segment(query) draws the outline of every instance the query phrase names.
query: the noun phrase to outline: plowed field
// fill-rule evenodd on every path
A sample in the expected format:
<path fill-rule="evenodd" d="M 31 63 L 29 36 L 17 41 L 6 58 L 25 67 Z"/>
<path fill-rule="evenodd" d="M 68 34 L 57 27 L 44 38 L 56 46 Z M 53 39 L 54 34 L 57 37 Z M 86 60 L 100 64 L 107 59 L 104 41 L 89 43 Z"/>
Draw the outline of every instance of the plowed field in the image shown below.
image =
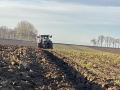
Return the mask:
<path fill-rule="evenodd" d="M 63 59 L 64 62 L 68 63 L 69 66 L 73 66 L 76 71 L 81 73 L 84 77 L 87 77 L 87 80 L 94 82 L 109 90 L 120 90 L 120 70 L 119 72 L 120 66 L 120 60 L 119 49 L 111 48 L 94 47 L 86 46 L 67 45 L 65 45 L 55 44 L 54 46 L 54 50 L 50 50 L 54 55 L 62 59 Z M 114 53 L 118 53 L 119 54 L 114 54 Z"/>
<path fill-rule="evenodd" d="M 69 66 L 69 64 L 68 63 L 63 61 L 63 59 L 59 58 L 48 51 L 39 49 L 34 47 L 29 47 L 5 45 L 0 45 L 0 89 L 3 90 L 88 90 L 105 89 L 98 84 L 94 82 L 87 80 L 87 77 L 84 77 L 80 72 L 76 71 L 73 66 Z M 74 63 L 74 61 L 72 65 L 76 65 Z"/>
<path fill-rule="evenodd" d="M 85 47 L 81 48 L 79 46 L 79 50 L 67 49 L 68 50 L 59 49 L 59 48 L 51 50 L 46 50 L 28 46 L 20 46 L 4 45 L 0 45 L 0 90 L 119 90 L 120 88 L 120 73 L 119 69 L 120 65 L 120 58 L 118 54 L 105 53 L 105 52 L 93 49 L 89 49 L 89 47 Z"/>

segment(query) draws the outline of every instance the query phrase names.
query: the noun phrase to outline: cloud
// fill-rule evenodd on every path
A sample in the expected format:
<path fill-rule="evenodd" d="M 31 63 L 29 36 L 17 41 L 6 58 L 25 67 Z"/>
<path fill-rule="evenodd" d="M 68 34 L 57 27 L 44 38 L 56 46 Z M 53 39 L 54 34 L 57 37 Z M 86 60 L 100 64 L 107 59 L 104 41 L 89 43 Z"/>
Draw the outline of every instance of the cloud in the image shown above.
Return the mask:
<path fill-rule="evenodd" d="M 27 2 L 27 0 L 23 2 L 23 1 L 16 1 L 11 0 L 13 1 L 0 1 L 0 11 L 4 12 L 0 14 L 0 17 L 3 18 L 11 18 L 15 19 L 15 18 L 20 20 L 20 19 L 24 20 L 22 19 L 32 20 L 30 21 L 35 20 L 41 24 L 56 25 L 56 24 L 61 25 L 72 25 L 70 24 L 77 25 L 91 25 L 95 24 L 100 25 L 98 24 L 109 25 L 120 24 L 119 18 L 120 14 L 119 9 L 120 11 L 120 7 L 116 7 L 108 6 L 110 7 L 100 6 L 89 6 L 80 4 L 70 3 L 63 3 L 53 2 L 42 0 L 39 1 L 39 3 L 35 3 L 39 0 L 35 0 L 37 1 L 33 3 L 31 3 L 32 1 L 31 2 Z"/>
<path fill-rule="evenodd" d="M 77 3 L 86 5 L 97 6 L 120 6 L 120 0 L 46 0 L 48 1 L 52 1 L 64 3 Z"/>
<path fill-rule="evenodd" d="M 29 18 L 43 18 L 46 22 L 48 19 L 48 22 L 57 21 L 54 23 L 58 22 L 59 24 L 62 23 L 70 23 L 70 22 L 74 24 L 78 23 L 81 24 L 119 24 L 119 19 L 120 11 L 119 13 L 120 7 L 116 7 L 108 6 L 110 7 L 100 6 L 89 6 L 80 4 L 66 3 L 50 2 L 51 1 L 40 0 L 39 3 L 36 3 L 38 0 L 34 3 L 28 2 L 27 1 L 27 0 L 23 2 L 24 1 L 15 1 L 11 0 L 13 1 L 0 1 L 0 10 L 4 12 L 0 14 L 1 17 L 8 17 L 9 14 L 9 18 L 15 17 L 18 18 L 19 16 L 24 18 L 28 17 Z M 29 1 L 34 1 L 32 0 L 31 0 Z"/>
<path fill-rule="evenodd" d="M 75 4 L 76 0 L 73 4 L 72 2 L 74 2 L 71 0 L 71 2 L 67 1 L 64 1 L 67 3 L 63 3 L 59 1 L 35 0 L 34 2 L 33 0 L 27 1 L 29 0 L 10 0 L 12 1 L 4 0 L 5 1 L 0 1 L 0 11 L 3 13 L 0 13 L 0 25 L 2 25 L 6 26 L 10 28 L 14 28 L 19 21 L 25 20 L 30 22 L 38 29 L 39 33 L 46 34 L 51 34 L 58 38 L 54 38 L 54 41 L 57 41 L 59 38 L 59 41 L 63 41 L 64 37 L 66 37 L 65 40 L 68 41 L 71 37 L 71 35 L 76 36 L 78 37 L 72 37 L 72 41 L 76 40 L 76 38 L 80 38 L 86 42 L 89 41 L 91 36 L 87 36 L 91 33 L 89 32 L 86 37 L 86 33 L 87 32 L 83 33 L 82 31 L 89 31 L 95 30 L 99 28 L 101 29 L 105 28 L 103 26 L 108 26 L 120 25 L 120 17 L 119 19 L 120 14 L 119 9 L 120 11 L 120 7 L 116 6 L 103 6 L 105 5 L 99 6 L 93 5 L 83 4 L 80 2 Z M 68 35 L 68 37 L 65 36 Z M 86 38 L 85 37 L 85 41 L 84 38 L 85 36 Z M 60 37 L 62 36 L 63 38 Z M 69 32 L 69 36 L 68 34 Z"/>

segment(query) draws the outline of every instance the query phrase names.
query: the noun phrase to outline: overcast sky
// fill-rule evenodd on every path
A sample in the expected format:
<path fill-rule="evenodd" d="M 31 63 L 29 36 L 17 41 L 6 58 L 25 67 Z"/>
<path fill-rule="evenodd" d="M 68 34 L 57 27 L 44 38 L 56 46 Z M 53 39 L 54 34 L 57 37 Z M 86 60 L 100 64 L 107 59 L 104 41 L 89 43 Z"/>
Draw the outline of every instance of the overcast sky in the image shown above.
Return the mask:
<path fill-rule="evenodd" d="M 17 23 L 24 20 L 29 22 L 33 24 L 36 28 L 37 29 L 39 34 L 49 34 L 53 35 L 53 39 L 51 39 L 55 42 L 64 43 L 79 44 L 90 45 L 90 40 L 94 38 L 96 38 L 100 35 L 111 36 L 111 37 L 120 38 L 120 1 L 118 0 L 0 0 L 0 26 L 7 26 L 8 28 L 12 28 L 16 27 Z"/>

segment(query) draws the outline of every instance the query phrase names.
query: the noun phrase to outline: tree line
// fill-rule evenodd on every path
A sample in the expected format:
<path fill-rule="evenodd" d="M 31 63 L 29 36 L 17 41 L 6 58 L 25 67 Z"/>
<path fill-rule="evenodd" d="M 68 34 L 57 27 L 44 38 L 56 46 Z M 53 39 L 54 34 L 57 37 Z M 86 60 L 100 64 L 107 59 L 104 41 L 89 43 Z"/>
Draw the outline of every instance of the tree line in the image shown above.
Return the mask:
<path fill-rule="evenodd" d="M 23 40 L 32 41 L 36 41 L 37 40 L 36 36 L 37 38 L 37 31 L 33 25 L 27 21 L 21 21 L 21 23 L 20 21 L 14 29 L 10 29 L 5 26 L 1 26 L 0 29 L 0 38 L 7 39 L 12 39 Z"/>
<path fill-rule="evenodd" d="M 90 41 L 92 42 L 94 46 L 102 46 L 100 47 L 104 46 L 108 47 L 119 48 L 120 46 L 120 38 L 116 39 L 117 38 L 109 37 L 110 36 L 105 37 L 104 35 L 101 35 L 97 37 L 99 38 L 95 39 L 95 38 Z"/>

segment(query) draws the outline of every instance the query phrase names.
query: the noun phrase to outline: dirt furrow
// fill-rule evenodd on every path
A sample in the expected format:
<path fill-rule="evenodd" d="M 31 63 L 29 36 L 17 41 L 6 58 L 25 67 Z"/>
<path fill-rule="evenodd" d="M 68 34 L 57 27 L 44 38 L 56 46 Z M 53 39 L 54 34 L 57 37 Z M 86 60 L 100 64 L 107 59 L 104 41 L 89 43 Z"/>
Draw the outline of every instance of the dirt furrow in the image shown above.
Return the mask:
<path fill-rule="evenodd" d="M 48 57 L 49 55 L 51 59 L 52 57 L 53 62 L 56 62 L 57 66 L 61 67 L 59 68 L 65 68 L 63 69 L 64 71 L 62 72 L 65 72 L 67 76 L 67 78 L 69 78 L 72 83 L 75 87 L 76 90 L 98 90 L 96 89 L 101 90 L 105 90 L 105 88 L 101 85 L 92 81 L 93 80 L 89 80 L 87 79 L 91 76 L 86 76 L 86 78 L 83 74 L 89 75 L 87 74 L 88 73 L 90 73 L 89 70 L 86 74 L 86 71 L 85 68 L 83 68 L 76 63 L 72 60 L 69 59 L 69 61 L 66 57 L 62 57 L 62 56 L 57 54 L 54 52 L 51 53 L 47 51 L 44 51 L 48 53 Z M 55 60 L 57 61 L 54 61 Z M 92 73 L 91 74 L 92 76 Z"/>
<path fill-rule="evenodd" d="M 59 60 L 58 58 L 54 58 L 50 53 L 34 47 L 24 47 L 5 45 L 0 45 L 0 89 L 15 90 L 37 90 L 66 90 L 64 89 L 73 90 L 79 90 L 79 89 L 83 90 L 87 90 L 91 88 L 87 86 L 88 85 L 82 83 L 76 84 L 74 83 L 75 81 L 73 77 L 74 77 L 70 70 L 68 70 L 66 66 L 64 66 L 68 64 L 63 62 L 58 62 Z M 85 82 L 87 81 L 85 80 L 80 80 Z M 57 64 L 57 63 L 61 63 L 62 64 Z M 50 57 L 48 56 L 50 55 Z"/>
<path fill-rule="evenodd" d="M 68 53 L 60 52 L 59 52 L 52 50 L 48 50 L 56 56 L 58 57 L 65 62 L 69 64 L 67 65 L 74 67 L 74 69 L 78 72 L 79 72 L 83 75 L 85 76 L 82 76 L 88 78 L 86 79 L 92 82 L 92 83 L 96 82 L 95 83 L 99 84 L 103 87 L 104 87 L 109 90 L 109 89 L 118 90 L 119 90 L 120 86 L 119 85 L 119 79 L 120 77 L 118 76 L 119 74 L 119 72 L 117 72 L 119 68 L 114 67 L 109 65 L 110 64 L 102 63 L 104 62 L 98 63 L 93 60 L 86 60 L 86 64 L 90 62 L 92 63 L 92 66 L 88 68 L 81 64 L 82 63 L 78 64 L 80 63 L 75 61 L 78 59 L 79 60 L 80 58 L 76 56 L 75 58 L 70 56 L 68 51 Z M 77 74 L 75 75 L 79 77 L 81 75 Z M 72 69 L 70 70 L 73 72 L 75 72 Z M 83 61 L 85 61 L 84 59 Z M 113 67 L 113 69 L 111 68 Z"/>

